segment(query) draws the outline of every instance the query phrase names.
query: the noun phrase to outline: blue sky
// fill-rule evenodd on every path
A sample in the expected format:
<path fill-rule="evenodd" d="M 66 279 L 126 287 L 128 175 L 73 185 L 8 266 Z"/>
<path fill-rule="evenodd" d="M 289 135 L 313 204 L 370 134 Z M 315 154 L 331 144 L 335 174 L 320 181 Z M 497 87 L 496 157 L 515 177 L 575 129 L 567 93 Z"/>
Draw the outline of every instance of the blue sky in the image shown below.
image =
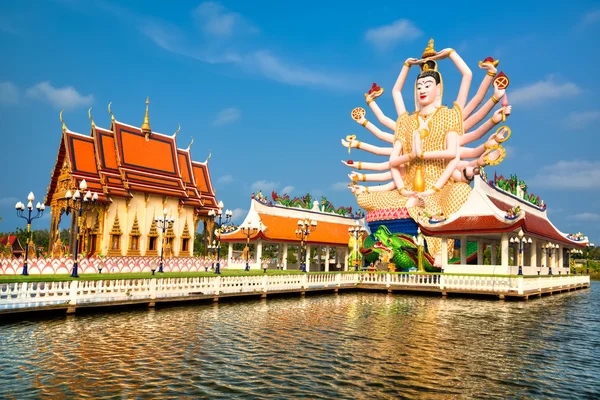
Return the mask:
<path fill-rule="evenodd" d="M 350 119 L 351 108 L 365 105 L 363 95 L 374 81 L 388 90 L 378 102 L 389 117 L 396 118 L 390 91 L 406 57 L 419 57 L 431 36 L 435 39 L 436 49 L 454 47 L 473 70 L 472 96 L 484 74 L 476 63 L 489 55 L 501 60 L 499 68 L 512 79 L 508 93 L 514 112 L 508 122 L 514 134 L 506 144 L 509 156 L 495 169 L 506 176 L 515 173 L 546 201 L 552 221 L 564 232 L 583 232 L 600 244 L 600 162 L 598 158 L 600 114 L 599 80 L 596 70 L 599 63 L 600 7 L 596 1 L 576 1 L 548 8 L 547 2 L 503 2 L 499 5 L 479 1 L 430 6 L 420 2 L 373 2 L 355 1 L 323 2 L 256 2 L 62 1 L 0 2 L 0 133 L 2 140 L 0 155 L 0 231 L 9 231 L 24 224 L 15 215 L 14 204 L 33 190 L 38 200 L 44 198 L 61 135 L 58 113 L 65 108 L 64 119 L 71 131 L 90 133 L 87 109 L 91 106 L 96 125 L 108 128 L 111 122 L 105 106 L 111 101 L 116 118 L 127 124 L 142 125 L 146 95 L 151 97 L 150 121 L 153 130 L 171 135 L 180 123 L 179 147 L 186 147 L 193 136 L 192 158 L 203 161 L 211 150 L 210 168 L 217 195 L 240 221 L 247 209 L 252 191 L 289 191 L 291 195 L 326 195 L 335 206 L 357 206 L 354 196 L 346 189 L 348 169 L 339 162 L 349 157 L 339 140 L 349 134 L 376 145 L 379 141 Z M 453 102 L 461 76 L 451 62 L 446 61 L 439 65 L 445 81 L 445 103 Z M 354 150 L 350 159 L 374 160 Z M 33 228 L 49 227 L 49 217 L 44 217 Z M 404 99 L 412 99 L 412 85 L 406 83 Z"/>

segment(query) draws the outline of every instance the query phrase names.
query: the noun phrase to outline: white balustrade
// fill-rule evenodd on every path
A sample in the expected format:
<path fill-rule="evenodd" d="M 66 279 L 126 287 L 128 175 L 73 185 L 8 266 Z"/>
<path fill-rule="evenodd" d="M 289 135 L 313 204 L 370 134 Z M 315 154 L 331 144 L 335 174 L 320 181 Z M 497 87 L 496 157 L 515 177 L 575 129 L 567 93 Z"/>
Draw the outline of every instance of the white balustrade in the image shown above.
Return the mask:
<path fill-rule="evenodd" d="M 323 289 L 345 287 L 354 287 L 362 284 L 376 287 L 397 289 L 403 287 L 433 289 L 466 293 L 529 294 L 541 291 L 572 288 L 578 285 L 589 285 L 589 276 L 575 275 L 542 275 L 538 276 L 443 274 L 396 273 L 381 274 L 377 273 L 344 273 L 330 274 L 259 275 L 247 276 L 213 276 L 170 278 L 159 278 L 104 280 L 79 280 L 52 282 L 20 282 L 0 284 L 0 308 L 35 307 L 60 304 L 82 304 L 131 301 L 154 301 L 154 299 L 196 296 L 214 296 L 220 294 L 253 294 L 281 291 L 300 291 L 308 289 Z"/>

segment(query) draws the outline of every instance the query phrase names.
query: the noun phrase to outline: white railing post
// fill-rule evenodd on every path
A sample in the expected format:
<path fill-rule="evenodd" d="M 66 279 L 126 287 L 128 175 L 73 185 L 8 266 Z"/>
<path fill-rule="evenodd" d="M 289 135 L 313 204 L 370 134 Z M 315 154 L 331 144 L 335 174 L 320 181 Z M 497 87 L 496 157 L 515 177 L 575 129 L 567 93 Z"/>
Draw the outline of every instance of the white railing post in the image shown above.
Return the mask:
<path fill-rule="evenodd" d="M 341 273 L 337 273 L 336 275 L 335 282 L 337 288 L 340 288 L 341 286 Z"/>
<path fill-rule="evenodd" d="M 150 282 L 150 299 L 154 300 L 155 298 L 156 300 L 156 295 L 157 279 L 152 279 L 151 277 Z"/>
<path fill-rule="evenodd" d="M 522 295 L 524 292 L 523 288 L 524 282 L 524 278 L 521 276 L 517 278 L 518 282 L 518 294 Z"/>
<path fill-rule="evenodd" d="M 77 299 L 78 285 L 79 281 L 77 280 L 73 280 L 70 282 L 69 295 L 69 305 L 73 306 L 77 304 Z"/>
<path fill-rule="evenodd" d="M 268 287 L 268 276 L 265 274 L 262 279 L 262 289 L 263 293 L 267 293 Z"/>
<path fill-rule="evenodd" d="M 302 276 L 302 282 L 301 284 L 303 289 L 307 289 L 308 285 L 308 282 L 307 275 L 305 272 Z"/>
<path fill-rule="evenodd" d="M 445 287 L 445 277 L 443 273 L 442 272 L 439 276 L 439 284 L 440 290 L 443 290 Z"/>
<path fill-rule="evenodd" d="M 219 295 L 221 283 L 221 278 L 220 276 L 216 276 L 218 277 L 214 278 L 214 293 L 215 295 Z"/>

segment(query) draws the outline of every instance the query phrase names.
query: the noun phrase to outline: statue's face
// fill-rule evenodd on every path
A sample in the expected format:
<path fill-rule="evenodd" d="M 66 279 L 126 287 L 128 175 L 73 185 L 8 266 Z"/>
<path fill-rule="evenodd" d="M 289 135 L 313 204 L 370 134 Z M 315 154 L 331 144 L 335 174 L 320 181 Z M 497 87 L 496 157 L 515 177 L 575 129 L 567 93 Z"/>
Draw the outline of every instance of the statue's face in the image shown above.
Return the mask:
<path fill-rule="evenodd" d="M 435 79 L 429 76 L 417 80 L 416 88 L 418 101 L 421 107 L 424 107 L 434 103 L 438 95 L 439 89 L 439 85 L 437 85 Z"/>

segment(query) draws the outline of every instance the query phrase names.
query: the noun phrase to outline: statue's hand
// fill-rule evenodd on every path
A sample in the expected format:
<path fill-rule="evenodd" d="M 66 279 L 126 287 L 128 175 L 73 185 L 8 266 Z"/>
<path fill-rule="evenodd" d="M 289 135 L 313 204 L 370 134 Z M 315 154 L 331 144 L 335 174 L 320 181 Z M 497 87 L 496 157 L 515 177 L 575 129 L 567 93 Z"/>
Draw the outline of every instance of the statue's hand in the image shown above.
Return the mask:
<path fill-rule="evenodd" d="M 358 185 L 349 185 L 349 187 L 353 194 L 358 195 L 362 193 L 366 190 L 364 186 Z"/>
<path fill-rule="evenodd" d="M 363 116 L 364 117 L 359 118 L 361 119 L 355 120 L 358 124 L 362 125 L 365 121 L 367 121 L 365 117 Z"/>
<path fill-rule="evenodd" d="M 343 139 L 341 139 L 341 142 L 344 147 L 351 148 L 356 148 L 357 146 L 357 141 L 353 140 L 351 141 L 347 141 Z"/>
<path fill-rule="evenodd" d="M 448 57 L 453 49 L 449 48 L 447 48 L 437 52 L 435 56 L 429 58 L 429 59 L 434 60 L 442 60 Z"/>
<path fill-rule="evenodd" d="M 484 63 L 480 62 L 479 67 L 484 70 L 489 71 L 487 72 L 497 73 L 497 68 L 490 62 L 486 62 Z"/>
<path fill-rule="evenodd" d="M 404 62 L 412 66 L 420 64 L 423 60 L 418 59 L 414 58 L 409 58 Z"/>
<path fill-rule="evenodd" d="M 493 83 L 494 89 L 494 97 L 498 100 L 500 100 L 505 94 L 506 90 L 504 89 L 499 89 L 497 83 L 495 82 Z M 488 65 L 487 63 L 486 65 Z"/>
<path fill-rule="evenodd" d="M 351 164 L 346 161 L 342 160 L 341 161 L 342 163 L 347 166 L 351 168 L 353 168 L 356 166 L 353 163 Z"/>

